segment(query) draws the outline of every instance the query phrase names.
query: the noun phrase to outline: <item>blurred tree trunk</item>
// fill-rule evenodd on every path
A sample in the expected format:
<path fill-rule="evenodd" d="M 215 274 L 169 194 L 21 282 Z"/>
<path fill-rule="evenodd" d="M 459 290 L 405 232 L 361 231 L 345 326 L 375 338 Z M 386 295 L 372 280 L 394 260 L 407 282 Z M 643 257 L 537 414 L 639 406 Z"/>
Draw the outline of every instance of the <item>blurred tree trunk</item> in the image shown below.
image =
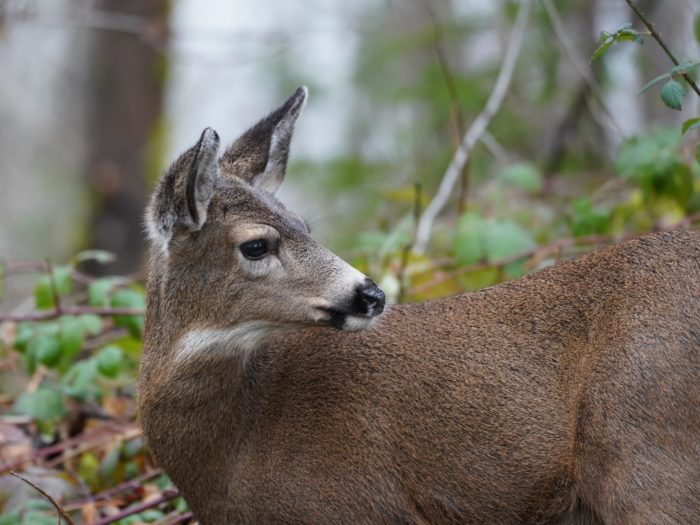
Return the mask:
<path fill-rule="evenodd" d="M 90 61 L 91 65 L 90 78 L 93 96 L 88 110 L 86 179 L 93 196 L 93 208 L 88 234 L 90 247 L 107 250 L 116 254 L 118 258 L 114 264 L 89 269 L 96 272 L 133 272 L 140 268 L 144 254 L 143 213 L 149 192 L 148 176 L 150 144 L 159 121 L 162 109 L 166 62 L 159 49 L 163 47 L 167 36 L 167 21 L 169 0 L 100 0 L 95 4 L 106 19 L 121 23 L 124 30 L 102 30 L 95 32 Z"/>

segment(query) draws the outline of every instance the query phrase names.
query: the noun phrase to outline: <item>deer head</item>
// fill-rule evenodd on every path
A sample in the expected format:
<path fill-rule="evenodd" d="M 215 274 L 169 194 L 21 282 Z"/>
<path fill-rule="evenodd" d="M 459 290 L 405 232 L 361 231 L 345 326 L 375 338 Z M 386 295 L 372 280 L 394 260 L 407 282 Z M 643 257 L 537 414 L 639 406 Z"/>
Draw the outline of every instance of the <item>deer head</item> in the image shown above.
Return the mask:
<path fill-rule="evenodd" d="M 213 129 L 204 129 L 198 142 L 179 157 L 160 179 L 147 212 L 147 228 L 154 245 L 150 271 L 154 289 L 154 313 L 166 308 L 168 318 L 177 320 L 179 335 L 185 335 L 182 346 L 190 353 L 217 342 L 234 343 L 244 349 L 253 347 L 258 339 L 271 331 L 313 324 L 326 324 L 342 330 L 357 330 L 367 328 L 384 307 L 384 294 L 373 282 L 313 239 L 304 220 L 286 208 L 274 195 L 284 178 L 294 125 L 307 99 L 307 89 L 301 86 L 287 101 L 243 134 L 219 158 L 219 136 Z"/>

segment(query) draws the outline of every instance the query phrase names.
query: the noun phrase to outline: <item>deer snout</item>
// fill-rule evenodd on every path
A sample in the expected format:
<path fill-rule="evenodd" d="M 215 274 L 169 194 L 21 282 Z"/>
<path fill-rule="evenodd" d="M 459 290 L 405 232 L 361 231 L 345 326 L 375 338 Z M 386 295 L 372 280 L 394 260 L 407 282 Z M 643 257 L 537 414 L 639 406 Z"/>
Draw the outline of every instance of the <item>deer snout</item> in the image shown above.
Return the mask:
<path fill-rule="evenodd" d="M 383 312 L 385 303 L 385 294 L 372 280 L 366 279 L 364 283 L 356 289 L 356 296 L 353 306 L 355 311 L 355 315 L 364 315 L 370 317 L 376 316 Z"/>

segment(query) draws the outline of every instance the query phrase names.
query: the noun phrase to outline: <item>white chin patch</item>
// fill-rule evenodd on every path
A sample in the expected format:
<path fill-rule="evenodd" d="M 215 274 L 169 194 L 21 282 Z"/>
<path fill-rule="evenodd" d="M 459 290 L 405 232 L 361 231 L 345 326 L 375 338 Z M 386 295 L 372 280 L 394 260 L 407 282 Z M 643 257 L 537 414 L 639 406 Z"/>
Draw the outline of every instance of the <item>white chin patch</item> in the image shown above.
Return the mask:
<path fill-rule="evenodd" d="M 347 316 L 343 325 L 341 329 L 348 331 L 356 331 L 363 330 L 369 327 L 373 322 L 375 318 L 362 317 L 356 316 Z"/>

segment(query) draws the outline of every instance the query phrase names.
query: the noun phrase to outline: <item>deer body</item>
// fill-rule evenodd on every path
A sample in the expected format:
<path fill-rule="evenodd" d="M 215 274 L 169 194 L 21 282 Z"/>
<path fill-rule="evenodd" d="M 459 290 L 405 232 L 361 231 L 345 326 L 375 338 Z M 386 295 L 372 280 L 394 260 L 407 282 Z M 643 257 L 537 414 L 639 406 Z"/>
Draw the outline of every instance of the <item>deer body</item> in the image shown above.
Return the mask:
<path fill-rule="evenodd" d="M 142 423 L 149 446 L 204 525 L 230 523 L 406 523 L 693 523 L 700 515 L 700 232 L 665 233 L 643 237 L 483 291 L 420 304 L 391 306 L 380 317 L 384 298 L 374 285 L 312 241 L 304 224 L 255 183 L 260 175 L 268 186 L 276 140 L 265 141 L 262 129 L 277 130 L 288 114 L 295 119 L 306 92 L 301 92 L 247 133 L 214 165 L 208 161 L 207 144 L 217 142 L 206 131 L 198 145 L 170 169 L 183 179 L 165 177 L 150 209 L 157 240 L 165 239 L 168 248 L 154 247 L 150 264 L 146 332 L 139 398 Z M 263 142 L 259 159 L 239 147 Z M 217 178 L 199 185 L 209 163 Z M 237 154 L 252 176 L 236 170 Z M 261 238 L 269 251 L 259 256 Z M 170 223 L 166 211 L 176 210 Z"/>

